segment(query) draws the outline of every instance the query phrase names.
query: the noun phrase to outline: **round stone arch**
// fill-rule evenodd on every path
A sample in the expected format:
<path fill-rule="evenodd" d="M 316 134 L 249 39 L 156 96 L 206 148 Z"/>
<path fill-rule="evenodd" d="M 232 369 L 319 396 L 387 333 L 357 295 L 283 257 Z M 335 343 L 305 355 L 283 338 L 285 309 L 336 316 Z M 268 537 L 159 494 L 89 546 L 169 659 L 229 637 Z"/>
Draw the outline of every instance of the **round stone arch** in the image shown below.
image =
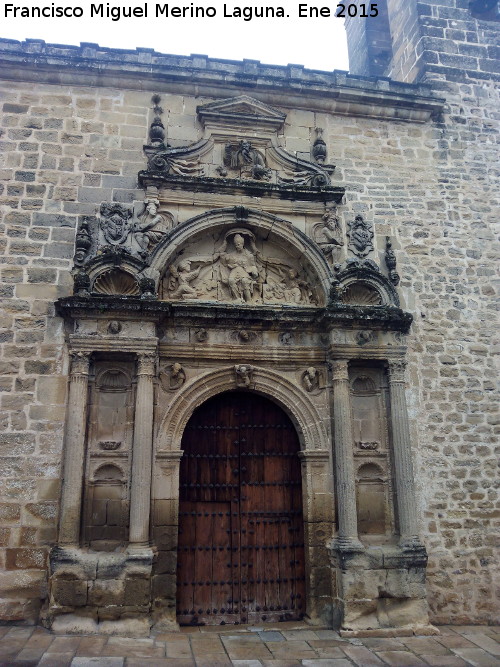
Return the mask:
<path fill-rule="evenodd" d="M 302 451 L 307 452 L 329 449 L 327 431 L 317 409 L 303 391 L 277 372 L 254 366 L 252 368 L 251 381 L 247 391 L 254 391 L 275 401 L 289 416 L 297 431 Z M 203 374 L 186 383 L 169 407 L 160 425 L 157 443 L 157 452 L 179 451 L 184 430 L 193 412 L 207 400 L 220 393 L 241 388 L 236 385 L 234 365 Z"/>
<path fill-rule="evenodd" d="M 328 558 L 326 542 L 333 537 L 334 519 L 334 498 L 331 483 L 330 445 L 327 428 L 318 410 L 303 390 L 271 369 L 251 366 L 250 386 L 242 391 L 255 392 L 273 401 L 282 408 L 292 421 L 299 439 L 302 476 L 302 501 L 304 528 L 306 588 L 306 613 L 311 618 L 321 618 L 325 612 L 325 604 L 331 608 L 331 591 L 325 590 L 324 580 L 319 575 L 317 564 Z M 243 389 L 236 382 L 235 366 L 226 366 L 215 370 L 204 373 L 188 382 L 180 389 L 161 422 L 156 445 L 156 467 L 153 491 L 154 516 L 160 516 L 164 506 L 169 517 L 166 528 L 153 522 L 153 534 L 159 534 L 159 541 L 167 540 L 168 550 L 177 554 L 177 532 L 171 528 L 177 526 L 179 506 L 179 478 L 180 460 L 182 456 L 181 443 L 186 425 L 196 409 L 209 399 L 224 392 Z M 165 608 L 162 600 L 158 599 L 162 619 L 168 623 L 176 623 L 175 604 Z M 171 590 L 176 590 L 177 576 L 168 574 Z"/>
<path fill-rule="evenodd" d="M 267 240 L 275 239 L 277 243 L 288 247 L 296 260 L 304 261 L 314 275 L 318 286 L 323 293 L 326 302 L 333 274 L 324 255 L 315 243 L 289 221 L 274 215 L 261 211 L 237 206 L 212 210 L 196 216 L 175 227 L 158 245 L 153 251 L 148 273 L 159 281 L 172 261 L 188 242 L 198 237 L 220 235 L 223 239 L 223 231 L 231 226 L 247 228 Z"/>

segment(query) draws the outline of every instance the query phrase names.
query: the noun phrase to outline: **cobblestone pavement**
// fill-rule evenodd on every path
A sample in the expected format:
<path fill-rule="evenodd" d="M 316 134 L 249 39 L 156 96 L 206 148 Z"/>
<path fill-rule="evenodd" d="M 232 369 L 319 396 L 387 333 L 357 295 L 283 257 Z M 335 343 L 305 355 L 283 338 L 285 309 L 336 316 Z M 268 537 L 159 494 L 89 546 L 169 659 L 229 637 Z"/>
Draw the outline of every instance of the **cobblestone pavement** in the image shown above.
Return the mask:
<path fill-rule="evenodd" d="M 441 626 L 439 636 L 421 636 L 381 638 L 342 638 L 332 630 L 314 629 L 310 626 L 287 623 L 264 628 L 229 628 L 222 631 L 220 627 L 186 628 L 177 633 L 171 632 L 144 639 L 97 636 L 55 636 L 43 628 L 20 626 L 0 627 L 0 667 L 8 665 L 24 666 L 71 667 L 143 667 L 150 666 L 205 667 L 231 665 L 242 667 L 284 667 L 300 665 L 311 667 L 417 667 L 429 665 L 435 667 L 500 667 L 500 626 Z"/>

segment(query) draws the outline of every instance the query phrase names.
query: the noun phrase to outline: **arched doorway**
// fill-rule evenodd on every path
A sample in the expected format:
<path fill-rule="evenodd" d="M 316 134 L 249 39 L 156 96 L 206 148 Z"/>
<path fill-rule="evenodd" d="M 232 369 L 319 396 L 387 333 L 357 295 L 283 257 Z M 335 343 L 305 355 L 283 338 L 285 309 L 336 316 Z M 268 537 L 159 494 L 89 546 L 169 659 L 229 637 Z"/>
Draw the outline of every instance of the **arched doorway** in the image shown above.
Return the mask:
<path fill-rule="evenodd" d="M 292 422 L 282 409 L 267 398 L 245 391 L 224 392 L 208 400 L 194 412 L 185 429 L 181 447 L 185 454 L 181 460 L 177 592 L 177 615 L 180 624 L 257 623 L 300 619 L 305 613 L 305 584 L 301 468 L 299 458 L 299 440 Z"/>

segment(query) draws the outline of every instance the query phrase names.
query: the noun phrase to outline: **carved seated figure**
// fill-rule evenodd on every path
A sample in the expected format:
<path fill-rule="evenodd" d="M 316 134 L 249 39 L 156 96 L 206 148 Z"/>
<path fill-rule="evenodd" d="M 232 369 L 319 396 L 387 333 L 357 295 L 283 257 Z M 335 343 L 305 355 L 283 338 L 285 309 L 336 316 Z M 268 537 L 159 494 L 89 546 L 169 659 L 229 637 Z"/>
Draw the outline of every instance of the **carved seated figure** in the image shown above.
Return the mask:
<path fill-rule="evenodd" d="M 339 221 L 334 211 L 330 210 L 323 215 L 324 225 L 318 225 L 315 230 L 315 240 L 319 245 L 324 255 L 334 261 L 334 253 L 336 253 L 337 249 L 343 246 L 342 231 L 340 227 Z"/>
<path fill-rule="evenodd" d="M 140 249 L 139 254 L 144 257 L 147 253 L 150 246 L 155 245 L 160 241 L 165 232 L 162 228 L 162 225 L 165 221 L 163 216 L 157 212 L 157 204 L 150 200 L 147 204 L 143 215 L 135 222 L 132 230 L 134 238 Z"/>
<path fill-rule="evenodd" d="M 227 282 L 231 296 L 235 300 L 250 302 L 252 299 L 255 282 L 259 275 L 256 263 L 255 255 L 244 247 L 245 241 L 243 237 L 239 234 L 235 234 L 233 241 L 235 250 L 230 252 L 224 252 L 227 245 L 227 241 L 225 241 L 220 256 L 221 262 L 229 271 Z"/>

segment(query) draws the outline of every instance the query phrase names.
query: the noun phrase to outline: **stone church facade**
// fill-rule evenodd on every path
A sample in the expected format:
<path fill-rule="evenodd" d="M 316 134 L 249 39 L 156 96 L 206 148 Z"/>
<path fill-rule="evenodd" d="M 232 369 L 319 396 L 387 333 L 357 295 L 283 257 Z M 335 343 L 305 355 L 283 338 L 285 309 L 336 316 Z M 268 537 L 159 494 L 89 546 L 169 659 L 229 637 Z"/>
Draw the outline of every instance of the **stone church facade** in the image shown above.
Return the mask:
<path fill-rule="evenodd" d="M 499 615 L 494 586 L 499 513 L 495 451 L 498 410 L 494 356 L 498 324 L 495 310 L 498 208 L 499 68 L 496 7 L 462 0 L 383 0 L 377 20 L 347 19 L 352 74 L 211 59 L 162 55 L 150 49 L 118 51 L 87 44 L 77 47 L 0 40 L 1 82 L 2 344 L 1 524 L 0 619 L 44 623 L 55 630 L 147 635 L 151 628 L 306 619 L 349 631 L 400 628 L 432 633 L 431 623 L 489 623 Z"/>

